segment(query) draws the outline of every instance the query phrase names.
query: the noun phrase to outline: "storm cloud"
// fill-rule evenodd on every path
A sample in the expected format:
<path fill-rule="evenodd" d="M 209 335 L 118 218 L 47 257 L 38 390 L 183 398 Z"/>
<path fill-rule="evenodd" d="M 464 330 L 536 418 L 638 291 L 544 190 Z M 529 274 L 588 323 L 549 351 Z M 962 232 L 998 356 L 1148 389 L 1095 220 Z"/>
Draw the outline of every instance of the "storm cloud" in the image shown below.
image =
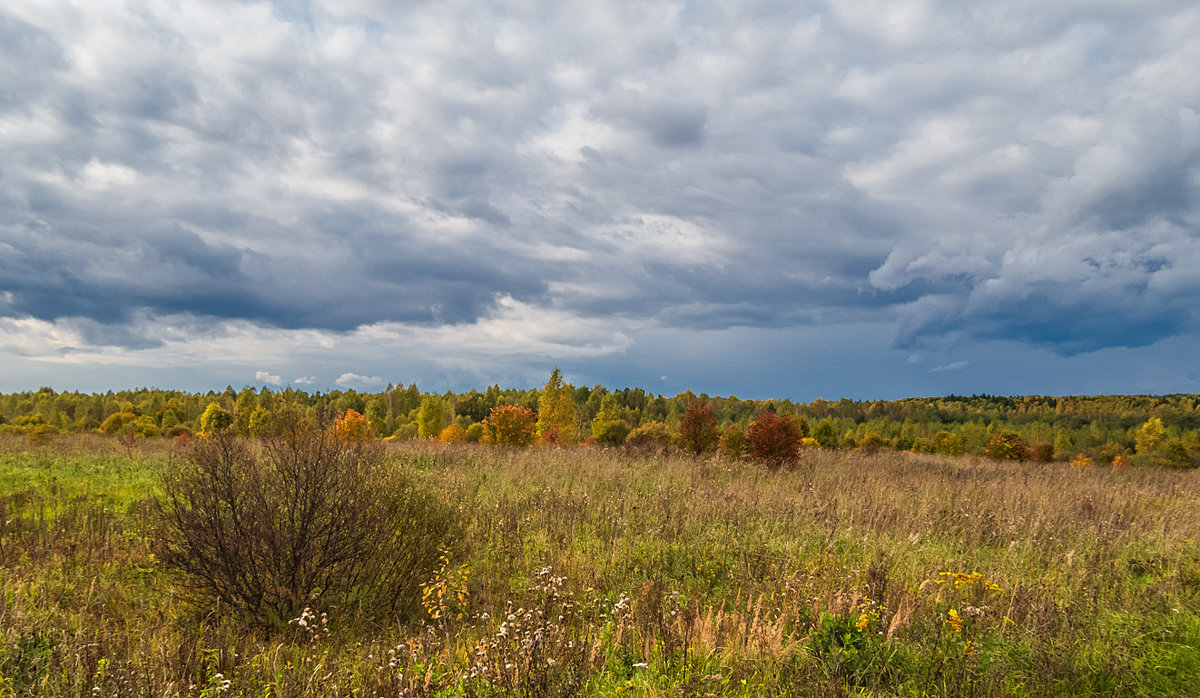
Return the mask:
<path fill-rule="evenodd" d="M 996 341 L 1063 358 L 1196 336 L 1200 275 L 1200 11 L 1190 2 L 878 2 L 488 3 L 460 0 L 441 3 L 91 2 L 17 0 L 0 9 L 0 320 L 0 350 L 29 359 L 148 352 L 196 346 L 249 332 L 293 344 L 306 359 L 244 356 L 249 376 L 375 377 L 388 367 L 317 361 L 322 336 L 378 340 L 403 343 L 419 371 L 485 381 L 537 370 L 566 356 L 593 362 L 598 378 L 634 382 L 663 373 L 644 353 L 663 352 L 658 337 L 854 334 L 867 325 L 878 352 L 932 357 L 911 371 L 949 381 Z"/>

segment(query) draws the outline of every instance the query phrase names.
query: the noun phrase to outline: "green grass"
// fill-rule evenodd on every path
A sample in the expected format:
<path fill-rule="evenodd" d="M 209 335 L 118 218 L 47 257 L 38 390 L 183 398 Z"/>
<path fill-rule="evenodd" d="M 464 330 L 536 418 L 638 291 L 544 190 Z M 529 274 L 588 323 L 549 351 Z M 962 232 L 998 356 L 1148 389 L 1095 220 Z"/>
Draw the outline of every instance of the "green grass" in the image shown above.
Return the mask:
<path fill-rule="evenodd" d="M 773 473 L 747 463 L 580 449 L 505 450 L 420 444 L 391 445 L 393 462 L 459 508 L 463 531 L 451 568 L 467 567 L 467 603 L 461 621 L 379 624 L 330 607 L 329 634 L 314 640 L 298 626 L 272 636 L 250 629 L 218 605 L 190 605 L 176 595 L 177 580 L 153 558 L 149 509 L 160 473 L 177 450 L 167 443 L 127 450 L 105 439 L 63 439 L 37 448 L 15 439 L 0 443 L 0 696 L 381 695 L 875 695 L 1199 695 L 1200 682 L 1200 472 L 1151 469 L 1074 468 L 889 453 L 809 452 L 795 470 Z M 979 573 L 954 581 L 944 573 Z"/>

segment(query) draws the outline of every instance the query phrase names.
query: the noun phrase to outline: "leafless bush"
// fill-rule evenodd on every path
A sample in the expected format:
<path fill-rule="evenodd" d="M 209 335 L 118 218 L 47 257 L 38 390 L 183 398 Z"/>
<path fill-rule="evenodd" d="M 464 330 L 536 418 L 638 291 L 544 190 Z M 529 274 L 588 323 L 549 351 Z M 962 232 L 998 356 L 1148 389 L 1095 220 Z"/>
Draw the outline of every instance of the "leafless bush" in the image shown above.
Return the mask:
<path fill-rule="evenodd" d="M 165 564 L 183 572 L 187 588 L 200 597 L 217 599 L 265 625 L 280 626 L 310 605 L 335 606 L 371 614 L 405 614 L 418 609 L 419 583 L 428 577 L 453 527 L 453 510 L 414 487 L 403 473 L 389 466 L 378 448 L 368 443 L 340 441 L 313 426 L 298 422 L 281 428 L 258 447 L 227 432 L 196 440 L 167 478 L 159 510 L 158 551 Z"/>

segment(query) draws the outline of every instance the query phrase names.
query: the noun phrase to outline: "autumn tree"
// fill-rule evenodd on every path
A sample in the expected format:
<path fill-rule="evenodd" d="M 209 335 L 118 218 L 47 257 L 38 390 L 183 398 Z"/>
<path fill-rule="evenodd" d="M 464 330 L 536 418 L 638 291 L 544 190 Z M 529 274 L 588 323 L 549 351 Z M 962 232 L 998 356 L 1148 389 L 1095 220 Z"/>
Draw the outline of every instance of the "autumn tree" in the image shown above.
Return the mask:
<path fill-rule="evenodd" d="M 686 450 L 694 454 L 701 455 L 716 451 L 720 439 L 720 434 L 717 421 L 713 414 L 712 408 L 703 406 L 698 402 L 693 402 L 682 416 L 680 426 L 680 445 Z"/>
<path fill-rule="evenodd" d="M 746 432 L 745 447 L 746 454 L 752 459 L 764 463 L 768 468 L 777 469 L 788 463 L 794 462 L 798 457 L 800 435 L 798 427 L 792 419 L 778 416 L 770 412 L 764 412 L 750 424 Z"/>
<path fill-rule="evenodd" d="M 578 438 L 578 431 L 576 421 L 576 411 L 573 396 L 573 389 L 563 383 L 561 371 L 557 366 L 552 372 L 547 383 L 539 395 L 538 406 L 537 435 L 539 439 L 549 443 L 574 444 Z"/>
<path fill-rule="evenodd" d="M 375 433 L 367 417 L 353 409 L 347 409 L 345 413 L 334 422 L 333 433 L 338 440 L 346 442 L 366 442 L 374 439 Z"/>
<path fill-rule="evenodd" d="M 1136 450 L 1138 454 L 1147 455 L 1157 453 L 1162 444 L 1165 433 L 1164 425 L 1159 417 L 1152 417 L 1142 425 L 1135 436 Z"/>
<path fill-rule="evenodd" d="M 467 437 L 467 432 L 465 428 L 457 423 L 452 423 L 443 429 L 439 435 L 439 442 L 445 444 L 450 444 L 459 443 L 465 441 Z"/>
<path fill-rule="evenodd" d="M 533 411 L 525 407 L 513 405 L 503 405 L 492 409 L 483 423 L 483 441 L 487 443 L 506 446 L 525 447 L 533 443 L 536 435 L 537 417 Z"/>
<path fill-rule="evenodd" d="M 233 426 L 234 420 L 234 415 L 223 409 L 219 403 L 213 402 L 208 405 L 204 411 L 200 419 L 200 430 L 202 434 L 210 435 L 227 430 Z"/>

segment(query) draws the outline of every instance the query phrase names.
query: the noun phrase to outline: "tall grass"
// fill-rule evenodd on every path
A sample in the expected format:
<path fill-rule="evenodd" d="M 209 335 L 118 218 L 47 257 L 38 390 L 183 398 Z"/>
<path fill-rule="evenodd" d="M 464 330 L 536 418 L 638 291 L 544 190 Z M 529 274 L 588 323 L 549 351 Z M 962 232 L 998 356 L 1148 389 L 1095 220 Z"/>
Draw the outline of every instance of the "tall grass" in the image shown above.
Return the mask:
<path fill-rule="evenodd" d="M 1150 469 L 1077 468 L 891 453 L 808 452 L 793 471 L 770 472 L 746 463 L 577 448 L 516 451 L 474 446 L 391 445 L 390 462 L 458 507 L 464 535 L 436 579 L 425 581 L 428 613 L 424 623 L 380 623 L 343 608 L 323 607 L 284 634 L 262 634 L 217 605 L 190 605 L 176 595 L 177 581 L 153 559 L 147 502 L 174 446 L 127 450 L 110 442 L 61 439 L 41 448 L 10 440 L 0 445 L 0 696 L 320 695 L 1200 695 L 1200 472 Z"/>

